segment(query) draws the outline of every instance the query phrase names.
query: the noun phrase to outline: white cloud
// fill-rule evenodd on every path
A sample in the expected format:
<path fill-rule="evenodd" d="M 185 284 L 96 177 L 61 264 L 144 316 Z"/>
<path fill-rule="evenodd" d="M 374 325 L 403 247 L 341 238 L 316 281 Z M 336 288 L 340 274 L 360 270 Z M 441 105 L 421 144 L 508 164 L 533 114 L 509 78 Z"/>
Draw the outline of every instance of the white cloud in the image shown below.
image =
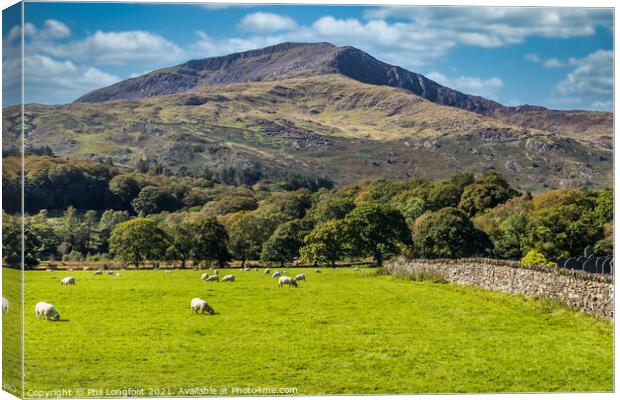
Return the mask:
<path fill-rule="evenodd" d="M 596 101 L 592 103 L 591 109 L 597 111 L 613 111 L 613 101 L 609 100 L 605 100 L 607 101 Z"/>
<path fill-rule="evenodd" d="M 272 13 L 258 12 L 246 15 L 239 23 L 237 27 L 241 30 L 255 33 L 262 32 L 272 32 L 295 29 L 297 27 L 297 23 L 290 17 Z"/>
<path fill-rule="evenodd" d="M 91 90 L 118 82 L 120 78 L 93 67 L 85 67 L 77 66 L 70 60 L 59 61 L 43 55 L 26 56 L 24 69 L 25 77 L 25 102 L 49 103 L 52 99 L 55 103 L 59 101 L 69 102 Z"/>
<path fill-rule="evenodd" d="M 61 22 L 51 19 L 47 19 L 44 24 L 45 28 L 44 32 L 54 38 L 62 38 L 66 37 L 70 35 L 70 29 L 66 25 Z"/>
<path fill-rule="evenodd" d="M 528 37 L 566 38 L 593 35 L 598 27 L 612 28 L 612 13 L 605 9 L 569 8 L 502 7 L 387 7 L 365 11 L 366 19 L 408 19 L 413 26 L 431 28 L 441 32 L 446 37 L 450 37 L 462 44 L 485 47 L 497 47 L 521 43 Z"/>
<path fill-rule="evenodd" d="M 572 71 L 560 82 L 553 89 L 555 93 L 565 96 L 576 95 L 611 95 L 613 91 L 613 52 L 610 50 L 598 50 L 581 59 L 571 59 L 570 64 L 577 67 Z"/>
<path fill-rule="evenodd" d="M 536 53 L 528 53 L 523 57 L 527 60 L 534 63 L 539 64 L 546 68 L 555 68 L 564 67 L 566 64 L 558 59 L 554 58 L 543 59 Z"/>
<path fill-rule="evenodd" d="M 482 79 L 478 77 L 462 76 L 450 78 L 434 70 L 426 75 L 430 79 L 435 81 L 438 83 L 460 91 L 466 93 L 480 96 L 488 98 L 493 98 L 497 99 L 497 93 L 503 86 L 503 82 L 500 78 L 494 77 L 486 79 Z"/>
<path fill-rule="evenodd" d="M 556 58 L 549 58 L 543 62 L 543 66 L 546 68 L 557 68 L 562 67 L 565 65 L 561 61 Z"/>

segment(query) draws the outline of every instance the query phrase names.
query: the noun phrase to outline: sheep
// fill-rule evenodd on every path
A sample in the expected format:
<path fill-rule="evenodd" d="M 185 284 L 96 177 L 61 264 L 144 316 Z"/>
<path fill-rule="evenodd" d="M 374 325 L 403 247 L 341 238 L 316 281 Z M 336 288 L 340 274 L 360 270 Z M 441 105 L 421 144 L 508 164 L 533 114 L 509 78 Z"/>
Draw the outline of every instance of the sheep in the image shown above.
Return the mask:
<path fill-rule="evenodd" d="M 9 309 L 9 302 L 7 298 L 3 297 L 2 298 L 2 309 L 4 313 L 8 313 Z"/>
<path fill-rule="evenodd" d="M 90 270 L 92 268 L 88 267 L 83 267 L 83 270 L 86 271 Z"/>
<path fill-rule="evenodd" d="M 214 314 L 215 312 L 214 311 L 209 305 L 206 301 L 199 298 L 193 298 L 191 301 L 191 307 L 192 313 L 204 313 L 206 312 L 210 314 Z"/>
<path fill-rule="evenodd" d="M 209 276 L 209 274 L 207 273 L 203 273 L 201 276 L 201 280 L 208 280 Z"/>
<path fill-rule="evenodd" d="M 355 271 L 360 271 L 362 270 L 358 267 L 356 267 L 352 269 Z"/>
<path fill-rule="evenodd" d="M 303 274 L 298 274 L 295 278 L 294 277 L 295 281 L 303 281 L 301 280 L 305 281 L 305 275 Z"/>
<path fill-rule="evenodd" d="M 251 271 L 251 268 L 247 267 L 243 269 L 245 272 Z"/>
<path fill-rule="evenodd" d="M 73 271 L 73 268 L 68 268 L 68 271 Z"/>
<path fill-rule="evenodd" d="M 102 271 L 100 270 L 98 270 L 94 272 L 93 275 L 102 275 Z"/>
<path fill-rule="evenodd" d="M 164 273 L 169 274 L 173 272 L 170 270 L 165 270 Z"/>
<path fill-rule="evenodd" d="M 216 269 L 215 271 L 214 269 L 214 275 L 218 275 L 219 273 L 220 272 Z"/>
<path fill-rule="evenodd" d="M 284 285 L 288 285 L 292 287 L 298 287 L 298 285 L 296 281 L 292 278 L 285 276 L 281 276 L 278 281 L 278 286 L 281 287 Z"/>
<path fill-rule="evenodd" d="M 53 272 L 54 270 L 50 268 L 48 268 L 47 267 L 46 272 Z"/>
<path fill-rule="evenodd" d="M 272 278 L 276 278 L 281 277 L 282 273 L 283 272 L 277 271 L 272 274 Z"/>
<path fill-rule="evenodd" d="M 117 277 L 121 277 L 121 273 L 116 273 L 115 276 Z"/>
<path fill-rule="evenodd" d="M 38 319 L 42 317 L 47 320 L 51 319 L 57 321 L 60 319 L 60 314 L 56 310 L 53 305 L 49 304 L 45 302 L 40 302 L 36 304 L 35 309 L 36 318 Z"/>
<path fill-rule="evenodd" d="M 61 285 L 75 285 L 75 278 L 71 276 L 63 278 L 60 282 Z"/>
<path fill-rule="evenodd" d="M 315 269 L 314 272 L 317 273 L 321 273 L 323 272 L 319 269 Z"/>
<path fill-rule="evenodd" d="M 107 273 L 107 275 L 114 275 L 114 271 L 112 270 L 108 270 Z"/>
<path fill-rule="evenodd" d="M 235 281 L 235 276 L 231 274 L 232 275 L 227 275 L 223 277 L 222 281 L 224 282 L 229 281 L 231 282 Z"/>
<path fill-rule="evenodd" d="M 208 282 L 213 281 L 219 281 L 219 275 L 214 275 L 209 277 L 205 280 Z"/>
<path fill-rule="evenodd" d="M 264 274 L 269 274 L 270 273 L 270 269 L 268 268 L 267 267 L 264 271 Z"/>
<path fill-rule="evenodd" d="M 258 272 L 259 270 L 259 268 L 255 268 L 255 272 Z"/>

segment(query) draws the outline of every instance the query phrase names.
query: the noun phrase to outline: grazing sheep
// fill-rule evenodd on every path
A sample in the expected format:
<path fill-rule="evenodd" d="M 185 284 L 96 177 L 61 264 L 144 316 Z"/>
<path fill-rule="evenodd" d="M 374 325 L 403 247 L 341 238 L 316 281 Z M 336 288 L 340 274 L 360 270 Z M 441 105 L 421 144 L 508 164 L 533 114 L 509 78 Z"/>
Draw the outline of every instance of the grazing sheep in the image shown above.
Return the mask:
<path fill-rule="evenodd" d="M 68 271 L 73 271 L 73 268 L 68 268 Z"/>
<path fill-rule="evenodd" d="M 53 272 L 53 269 L 49 268 L 48 269 L 47 267 L 46 272 Z"/>
<path fill-rule="evenodd" d="M 63 278 L 60 282 L 61 285 L 75 285 L 75 278 L 71 276 Z"/>
<path fill-rule="evenodd" d="M 193 267 L 192 270 L 195 271 L 199 270 L 199 268 L 197 267 Z"/>
<path fill-rule="evenodd" d="M 207 273 L 203 273 L 201 276 L 201 280 L 208 280 L 209 276 L 209 274 Z"/>
<path fill-rule="evenodd" d="M 243 269 L 246 273 L 247 272 L 251 271 L 251 268 L 247 267 Z"/>
<path fill-rule="evenodd" d="M 102 271 L 100 270 L 98 270 L 94 272 L 93 275 L 102 275 Z"/>
<path fill-rule="evenodd" d="M 283 272 L 277 271 L 272 274 L 272 278 L 276 278 L 281 277 L 282 273 Z"/>
<path fill-rule="evenodd" d="M 269 274 L 270 273 L 270 269 L 268 268 L 267 267 L 264 271 L 264 274 Z"/>
<path fill-rule="evenodd" d="M 121 275 L 121 273 L 116 273 L 115 275 L 116 277 L 120 277 Z"/>
<path fill-rule="evenodd" d="M 317 273 L 321 273 L 323 272 L 319 269 L 315 269 L 314 272 Z"/>
<path fill-rule="evenodd" d="M 292 287 L 298 287 L 298 285 L 296 281 L 292 278 L 285 276 L 281 276 L 278 281 L 278 286 L 281 287 L 284 285 L 288 285 Z"/>
<path fill-rule="evenodd" d="M 208 282 L 215 281 L 219 281 L 219 275 L 214 275 L 209 277 L 205 280 Z"/>
<path fill-rule="evenodd" d="M 305 281 L 305 275 L 303 274 L 298 274 L 295 278 L 294 277 L 295 281 L 303 281 L 301 280 Z"/>
<path fill-rule="evenodd" d="M 220 272 L 216 269 L 215 271 L 214 269 L 214 275 L 218 275 L 219 273 Z"/>
<path fill-rule="evenodd" d="M 4 313 L 8 313 L 9 309 L 9 302 L 7 298 L 3 297 L 2 298 L 2 309 Z"/>
<path fill-rule="evenodd" d="M 206 312 L 210 314 L 214 314 L 214 310 L 210 307 L 206 301 L 199 298 L 193 298 L 191 301 L 191 307 L 192 313 L 204 313 Z"/>
<path fill-rule="evenodd" d="M 88 267 L 83 267 L 83 270 L 86 271 L 90 270 L 92 268 Z"/>
<path fill-rule="evenodd" d="M 223 277 L 222 282 L 226 282 L 228 281 L 232 282 L 235 281 L 235 276 L 231 274 L 232 275 L 227 275 Z"/>
<path fill-rule="evenodd" d="M 109 270 L 105 273 L 107 273 L 107 275 L 114 275 L 114 271 L 113 270 Z"/>
<path fill-rule="evenodd" d="M 352 269 L 355 271 L 360 271 L 362 270 L 358 267 L 356 267 Z"/>
<path fill-rule="evenodd" d="M 36 318 L 38 319 L 42 317 L 47 320 L 51 319 L 56 321 L 60 319 L 60 315 L 59 314 L 54 307 L 54 306 L 45 302 L 40 302 L 36 304 L 35 309 Z"/>

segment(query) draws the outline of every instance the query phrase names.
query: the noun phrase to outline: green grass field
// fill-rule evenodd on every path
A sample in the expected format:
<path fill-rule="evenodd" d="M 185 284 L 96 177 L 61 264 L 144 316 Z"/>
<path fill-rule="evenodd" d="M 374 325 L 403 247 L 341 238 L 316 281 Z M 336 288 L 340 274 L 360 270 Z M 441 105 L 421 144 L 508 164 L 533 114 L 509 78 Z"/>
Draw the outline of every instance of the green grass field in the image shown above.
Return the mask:
<path fill-rule="evenodd" d="M 298 288 L 277 288 L 277 280 L 258 272 L 233 271 L 238 281 L 232 283 L 200 281 L 201 271 L 124 271 L 121 276 L 92 276 L 92 272 L 26 272 L 25 305 L 25 390 L 82 389 L 81 396 L 96 396 L 87 389 L 145 388 L 145 395 L 180 395 L 179 388 L 296 388 L 298 394 L 424 393 L 469 392 L 613 391 L 613 324 L 548 302 L 448 284 L 401 280 L 388 276 L 375 276 L 373 270 L 325 269 L 322 275 L 306 269 L 307 281 Z M 58 323 L 35 319 L 34 306 L 39 300 L 54 304 L 63 318 Z M 194 296 L 208 300 L 217 315 L 192 315 L 189 304 Z M 76 277 L 76 287 L 60 287 L 59 280 L 68 274 Z M 10 310 L 3 323 L 10 324 L 18 310 Z M 18 271 L 4 269 L 5 281 Z M 288 269 L 289 276 L 301 271 Z"/>

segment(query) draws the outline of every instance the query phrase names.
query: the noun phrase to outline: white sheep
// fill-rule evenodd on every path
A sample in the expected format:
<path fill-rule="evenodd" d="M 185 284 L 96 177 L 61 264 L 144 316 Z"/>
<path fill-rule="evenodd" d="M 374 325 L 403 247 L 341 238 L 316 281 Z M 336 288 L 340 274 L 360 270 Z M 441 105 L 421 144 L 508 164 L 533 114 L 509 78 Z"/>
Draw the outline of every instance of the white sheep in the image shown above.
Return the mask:
<path fill-rule="evenodd" d="M 214 276 L 210 276 L 205 280 L 208 282 L 215 281 L 219 281 L 219 275 L 212 275 Z"/>
<path fill-rule="evenodd" d="M 214 269 L 214 275 L 218 275 L 219 273 L 220 272 L 216 269 L 215 271 Z"/>
<path fill-rule="evenodd" d="M 264 274 L 269 274 L 270 273 L 270 269 L 268 268 L 267 267 L 264 271 Z"/>
<path fill-rule="evenodd" d="M 83 270 L 86 271 L 90 270 L 92 268 L 88 267 L 83 267 Z"/>
<path fill-rule="evenodd" d="M 53 305 L 49 304 L 45 302 L 40 302 L 36 304 L 35 309 L 36 318 L 38 319 L 42 317 L 47 320 L 51 319 L 57 321 L 60 319 L 60 314 L 56 310 Z"/>
<path fill-rule="evenodd" d="M 303 281 L 301 280 L 305 281 L 305 275 L 303 274 L 298 274 L 295 278 L 294 277 L 295 281 Z"/>
<path fill-rule="evenodd" d="M 321 273 L 323 272 L 319 269 L 315 269 L 314 272 L 317 273 Z"/>
<path fill-rule="evenodd" d="M 199 298 L 193 298 L 191 301 L 191 307 L 192 313 L 204 313 L 206 312 L 210 314 L 214 314 L 214 311 L 209 305 L 206 301 Z"/>
<path fill-rule="evenodd" d="M 63 278 L 60 282 L 61 285 L 75 285 L 75 278 L 71 276 Z"/>
<path fill-rule="evenodd" d="M 283 272 L 277 271 L 272 274 L 272 278 L 276 278 L 281 277 L 282 273 Z"/>
<path fill-rule="evenodd" d="M 72 271 L 75 269 L 71 268 L 68 268 L 68 271 Z"/>
<path fill-rule="evenodd" d="M 243 269 L 245 272 L 251 271 L 251 268 L 247 267 Z"/>
<path fill-rule="evenodd" d="M 9 309 L 9 302 L 7 298 L 3 297 L 2 298 L 2 309 L 4 313 L 8 313 Z"/>
<path fill-rule="evenodd" d="M 355 271 L 360 271 L 362 270 L 358 267 L 356 267 L 352 269 Z"/>
<path fill-rule="evenodd" d="M 121 273 L 116 273 L 115 276 L 117 277 L 121 277 Z"/>
<path fill-rule="evenodd" d="M 112 270 L 107 270 L 107 275 L 114 275 L 114 271 Z"/>
<path fill-rule="evenodd" d="M 208 280 L 209 276 L 209 274 L 207 273 L 203 273 L 201 276 L 201 280 Z"/>
<path fill-rule="evenodd" d="M 102 275 L 102 271 L 100 270 L 98 270 L 94 272 L 93 275 Z"/>
<path fill-rule="evenodd" d="M 292 287 L 298 287 L 298 285 L 296 281 L 292 278 L 285 276 L 281 276 L 278 281 L 278 286 L 281 287 L 284 285 L 288 285 Z"/>
<path fill-rule="evenodd" d="M 235 276 L 231 274 L 232 275 L 227 275 L 223 277 L 222 282 L 230 281 L 231 282 L 235 281 Z"/>
<path fill-rule="evenodd" d="M 48 269 L 47 267 L 46 272 L 53 272 L 53 269 L 49 268 Z"/>

